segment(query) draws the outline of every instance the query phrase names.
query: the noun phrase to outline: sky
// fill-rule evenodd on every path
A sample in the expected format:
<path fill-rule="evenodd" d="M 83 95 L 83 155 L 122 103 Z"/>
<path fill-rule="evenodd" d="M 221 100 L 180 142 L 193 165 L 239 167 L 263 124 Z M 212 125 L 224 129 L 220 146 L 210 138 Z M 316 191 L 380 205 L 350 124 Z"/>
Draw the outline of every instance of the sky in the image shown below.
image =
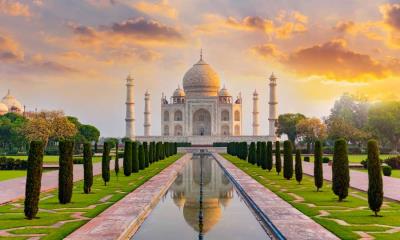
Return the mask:
<path fill-rule="evenodd" d="M 260 112 L 261 134 L 267 134 L 268 78 L 273 71 L 278 78 L 278 113 L 299 112 L 311 117 L 327 116 L 335 100 L 345 92 L 366 97 L 372 101 L 398 100 L 400 85 L 400 3 L 396 1 L 364 0 L 247 0 L 158 0 L 154 1 L 96 0 L 0 0 L 0 94 L 6 94 L 8 89 L 30 110 L 61 110 L 99 128 L 102 136 L 124 137 L 125 121 L 126 76 L 130 73 L 135 80 L 136 122 L 137 135 L 143 135 L 144 94 L 147 89 L 151 93 L 152 123 L 152 135 L 160 135 L 160 100 L 163 92 L 169 97 L 181 83 L 184 74 L 198 59 L 202 47 L 204 60 L 212 66 L 233 96 L 237 96 L 241 92 L 243 99 L 243 134 L 251 135 L 252 94 L 256 88 L 260 97 Z"/>

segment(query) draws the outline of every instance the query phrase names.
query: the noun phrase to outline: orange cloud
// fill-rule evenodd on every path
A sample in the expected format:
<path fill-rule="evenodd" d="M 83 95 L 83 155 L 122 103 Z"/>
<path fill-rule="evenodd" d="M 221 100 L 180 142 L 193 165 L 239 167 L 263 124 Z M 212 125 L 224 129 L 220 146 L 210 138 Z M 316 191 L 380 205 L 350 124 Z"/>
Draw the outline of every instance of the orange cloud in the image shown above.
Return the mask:
<path fill-rule="evenodd" d="M 368 22 L 357 23 L 353 21 L 349 20 L 351 21 L 341 21 L 337 22 L 335 26 L 334 25 L 333 30 L 343 35 L 345 34 L 349 34 L 354 36 L 358 34 L 362 35 L 372 40 L 384 40 L 385 36 L 385 33 L 381 22 L 368 21 Z"/>
<path fill-rule="evenodd" d="M 162 0 L 161 2 L 157 3 L 151 3 L 143 1 L 138 2 L 136 3 L 132 3 L 131 6 L 137 10 L 150 15 L 158 15 L 166 17 L 173 19 L 176 19 L 178 15 L 178 11 L 170 5 L 169 4 L 167 0 Z"/>
<path fill-rule="evenodd" d="M 278 50 L 277 46 L 271 43 L 268 43 L 264 44 L 252 47 L 251 50 L 253 53 L 265 59 L 268 59 L 280 57 L 283 54 Z"/>
<path fill-rule="evenodd" d="M 388 76 L 389 69 L 379 62 L 375 60 L 369 55 L 358 53 L 348 49 L 344 40 L 333 40 L 322 44 L 313 46 L 308 48 L 304 48 L 288 55 L 286 59 L 281 62 L 289 69 L 294 71 L 301 76 L 322 76 L 328 79 L 339 81 L 365 81 L 384 78 Z"/>
<path fill-rule="evenodd" d="M 389 4 L 389 3 L 380 6 L 380 11 L 383 17 L 383 21 L 388 31 L 389 36 L 388 37 L 388 46 L 396 48 L 400 48 L 400 4 Z"/>
<path fill-rule="evenodd" d="M 231 16 L 226 18 L 213 14 L 207 14 L 203 17 L 205 21 L 203 24 L 197 26 L 196 29 L 201 33 L 215 34 L 216 33 L 224 33 L 223 29 L 232 29 L 240 31 L 255 31 L 262 32 L 280 39 L 286 39 L 291 38 L 293 34 L 302 33 L 307 31 L 307 25 L 308 18 L 304 15 L 298 12 L 292 12 L 290 13 L 282 12 L 274 19 L 265 18 L 258 16 L 247 16 L 240 19 Z"/>
<path fill-rule="evenodd" d="M 28 5 L 23 4 L 17 1 L 11 0 L 0 0 L 0 13 L 1 13 L 12 16 L 22 16 L 27 17 L 31 16 L 31 13 Z"/>
<path fill-rule="evenodd" d="M 0 34 L 0 62 L 19 62 L 24 60 L 24 53 L 16 41 L 14 41 L 11 37 Z"/>

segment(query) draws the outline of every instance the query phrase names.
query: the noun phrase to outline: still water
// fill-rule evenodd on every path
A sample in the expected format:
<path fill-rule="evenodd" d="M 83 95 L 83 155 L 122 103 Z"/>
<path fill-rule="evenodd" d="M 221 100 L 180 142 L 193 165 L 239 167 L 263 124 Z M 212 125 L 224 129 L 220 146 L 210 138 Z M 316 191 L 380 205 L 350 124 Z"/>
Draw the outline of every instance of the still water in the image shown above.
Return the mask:
<path fill-rule="evenodd" d="M 249 209 L 234 187 L 215 160 L 211 157 L 195 157 L 187 163 L 183 170 L 178 176 L 165 195 L 138 230 L 132 239 L 139 240 L 154 240 L 161 239 L 166 240 L 189 239 L 201 239 L 230 240 L 249 239 L 253 240 L 260 239 L 270 239 L 253 214 Z"/>

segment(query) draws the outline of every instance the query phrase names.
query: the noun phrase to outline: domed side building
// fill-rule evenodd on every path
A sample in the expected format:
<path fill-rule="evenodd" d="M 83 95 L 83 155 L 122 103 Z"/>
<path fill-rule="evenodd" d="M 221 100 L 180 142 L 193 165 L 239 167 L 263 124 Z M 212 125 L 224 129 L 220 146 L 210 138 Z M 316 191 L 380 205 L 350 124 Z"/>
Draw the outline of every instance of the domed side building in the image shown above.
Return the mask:
<path fill-rule="evenodd" d="M 23 114 L 24 110 L 24 108 L 22 104 L 12 95 L 11 94 L 10 90 L 8 90 L 7 94 L 2 100 L 0 103 L 0 115 L 3 115 L 9 112 L 11 112 L 19 114 Z"/>
<path fill-rule="evenodd" d="M 161 112 L 162 116 L 161 123 L 162 136 L 240 136 L 242 129 L 242 99 L 239 97 L 234 101 L 232 96 L 225 87 L 221 88 L 220 79 L 218 75 L 211 66 L 204 61 L 201 56 L 199 61 L 195 64 L 184 74 L 183 81 L 183 89 L 179 86 L 174 92 L 170 100 L 163 96 L 161 100 Z"/>

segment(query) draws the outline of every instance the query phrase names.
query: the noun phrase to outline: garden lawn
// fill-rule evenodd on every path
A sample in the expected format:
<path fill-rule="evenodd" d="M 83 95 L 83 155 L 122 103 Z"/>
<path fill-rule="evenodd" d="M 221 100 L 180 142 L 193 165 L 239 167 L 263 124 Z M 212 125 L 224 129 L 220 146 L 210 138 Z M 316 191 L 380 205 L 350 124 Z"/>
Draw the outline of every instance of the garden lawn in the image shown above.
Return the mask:
<path fill-rule="evenodd" d="M 43 163 L 46 164 L 58 164 L 59 160 L 59 156 L 57 155 L 45 155 L 43 158 Z M 5 156 L 7 157 L 14 158 L 14 159 L 27 160 L 28 156 Z M 102 157 L 100 156 L 93 156 L 92 161 L 94 162 L 92 163 L 100 162 Z M 79 158 L 84 158 L 81 156 L 74 156 L 74 159 Z"/>
<path fill-rule="evenodd" d="M 400 178 L 400 170 L 398 169 L 392 169 L 392 170 L 391 174 L 392 173 L 390 177 L 399 178 Z M 367 173 L 369 171 L 366 169 L 351 169 L 354 170 L 359 171 Z"/>
<path fill-rule="evenodd" d="M 68 204 L 64 205 L 58 203 L 58 194 L 57 190 L 46 193 L 42 193 L 39 205 L 40 209 L 36 219 L 28 220 L 24 218 L 23 200 L 13 203 L 0 206 L 0 229 L 14 235 L 9 237 L 8 239 L 27 239 L 35 235 L 39 234 L 42 239 L 62 239 L 116 202 L 173 163 L 183 155 L 178 154 L 152 164 L 146 169 L 127 177 L 123 173 L 123 169 L 121 169 L 118 178 L 112 171 L 110 182 L 105 186 L 100 174 L 94 177 L 94 181 L 91 194 L 83 194 L 83 181 L 74 183 L 72 202 Z M 1 240 L 8 238 L 4 236 L 0 235 Z M 59 226 L 61 221 L 67 221 Z"/>
<path fill-rule="evenodd" d="M 348 155 L 349 161 L 351 163 L 359 163 L 363 160 L 365 160 L 367 159 L 367 155 L 365 154 L 355 154 L 351 155 Z M 390 157 L 394 157 L 398 155 L 394 155 L 382 154 L 381 153 L 380 158 L 384 160 Z M 314 156 L 312 153 L 310 156 L 310 161 L 313 162 L 314 160 Z M 333 155 L 331 155 L 325 154 L 324 156 L 328 157 L 332 160 L 333 159 Z"/>
<path fill-rule="evenodd" d="M 0 170 L 0 181 L 8 180 L 11 179 L 21 177 L 26 175 L 26 170 Z"/>
<path fill-rule="evenodd" d="M 396 228 L 400 228 L 400 204 L 386 199 L 380 213 L 384 217 L 374 217 L 368 206 L 367 193 L 353 189 L 349 189 L 349 195 L 344 202 L 337 202 L 338 197 L 332 193 L 330 181 L 324 181 L 324 185 L 321 192 L 316 192 L 313 177 L 303 175 L 303 180 L 300 185 L 296 182 L 294 177 L 290 180 L 283 179 L 282 172 L 279 176 L 274 170 L 269 172 L 231 155 L 225 154 L 221 155 L 241 169 L 256 180 L 261 184 L 275 193 L 280 197 L 342 239 L 358 239 L 362 237 L 356 232 L 365 233 L 377 239 L 400 239 L 400 234 Z"/>

